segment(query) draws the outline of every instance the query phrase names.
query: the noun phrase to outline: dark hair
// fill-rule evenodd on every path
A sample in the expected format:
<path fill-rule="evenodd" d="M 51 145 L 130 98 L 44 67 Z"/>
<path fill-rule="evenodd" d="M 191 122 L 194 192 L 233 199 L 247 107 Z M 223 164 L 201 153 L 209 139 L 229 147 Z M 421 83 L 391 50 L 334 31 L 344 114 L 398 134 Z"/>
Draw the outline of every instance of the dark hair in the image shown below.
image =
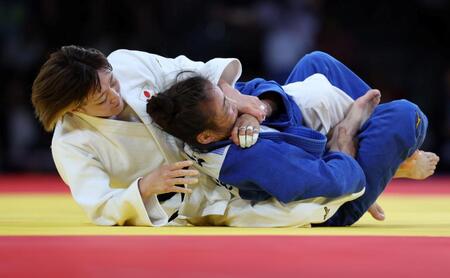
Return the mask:
<path fill-rule="evenodd" d="M 36 115 L 47 131 L 51 131 L 54 127 L 58 119 L 63 116 L 72 105 L 80 105 L 92 91 L 100 90 L 101 86 L 97 71 L 101 69 L 112 70 L 112 67 L 103 53 L 96 49 L 90 48 L 84 48 L 77 46 L 71 45 L 61 47 L 61 49 L 51 54 L 50 57 L 41 68 L 32 86 L 32 101 Z"/>
<path fill-rule="evenodd" d="M 177 82 L 168 89 L 154 96 L 148 100 L 147 107 L 147 112 L 152 118 L 163 130 L 193 146 L 200 146 L 196 138 L 198 134 L 205 130 L 216 128 L 212 116 L 212 112 L 207 104 L 211 99 L 209 92 L 212 88 L 212 83 L 204 77 L 198 76 L 194 76 L 181 81 Z"/>

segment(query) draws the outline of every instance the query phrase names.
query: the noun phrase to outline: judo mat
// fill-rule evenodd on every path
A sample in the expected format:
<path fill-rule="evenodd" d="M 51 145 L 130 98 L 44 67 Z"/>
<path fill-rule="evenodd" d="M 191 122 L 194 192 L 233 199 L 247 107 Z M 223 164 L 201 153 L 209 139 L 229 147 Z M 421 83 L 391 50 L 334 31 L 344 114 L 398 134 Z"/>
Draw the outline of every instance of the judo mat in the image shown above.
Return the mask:
<path fill-rule="evenodd" d="M 58 177 L 46 175 L 0 176 L 0 277 L 236 277 L 400 277 L 450 277 L 450 177 L 435 177 L 424 181 L 394 180 L 378 201 L 386 213 L 386 221 L 379 222 L 366 215 L 352 227 L 326 228 L 255 228 L 211 227 L 102 227 L 92 225 L 71 198 L 67 188 Z"/>

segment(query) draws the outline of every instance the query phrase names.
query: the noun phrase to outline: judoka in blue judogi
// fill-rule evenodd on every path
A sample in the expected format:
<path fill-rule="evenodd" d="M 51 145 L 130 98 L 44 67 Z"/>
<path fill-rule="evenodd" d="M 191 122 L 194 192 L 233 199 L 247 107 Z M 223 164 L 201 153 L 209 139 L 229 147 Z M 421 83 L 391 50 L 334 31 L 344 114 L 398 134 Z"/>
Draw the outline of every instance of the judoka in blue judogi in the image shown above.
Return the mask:
<path fill-rule="evenodd" d="M 242 198 L 259 201 L 274 197 L 283 202 L 287 202 L 320 196 L 327 197 L 335 197 L 359 192 L 365 188 L 365 194 L 359 198 L 342 205 L 334 215 L 321 225 L 332 226 L 350 225 L 357 221 L 376 200 L 395 173 L 399 165 L 419 148 L 425 137 L 428 120 L 416 105 L 406 100 L 395 101 L 377 106 L 372 115 L 361 128 L 358 134 L 359 148 L 355 158 L 342 152 L 331 152 L 326 150 L 326 137 L 322 134 L 304 126 L 301 112 L 291 97 L 287 95 L 279 84 L 261 79 L 255 79 L 249 82 L 236 84 L 236 88 L 244 94 L 259 96 L 268 92 L 275 94 L 282 100 L 282 107 L 277 114 L 263 122 L 259 142 L 250 148 L 244 149 L 234 145 L 229 141 L 223 141 L 208 145 L 206 149 L 207 153 L 188 146 L 185 149 L 187 156 L 197 161 L 202 160 L 201 167 L 221 184 L 227 184 L 239 189 L 239 194 Z M 327 54 L 320 52 L 314 52 L 301 60 L 287 80 L 286 84 L 304 80 L 308 77 L 317 73 L 323 74 L 332 85 L 340 89 L 353 99 L 357 99 L 371 88 L 344 65 Z"/>

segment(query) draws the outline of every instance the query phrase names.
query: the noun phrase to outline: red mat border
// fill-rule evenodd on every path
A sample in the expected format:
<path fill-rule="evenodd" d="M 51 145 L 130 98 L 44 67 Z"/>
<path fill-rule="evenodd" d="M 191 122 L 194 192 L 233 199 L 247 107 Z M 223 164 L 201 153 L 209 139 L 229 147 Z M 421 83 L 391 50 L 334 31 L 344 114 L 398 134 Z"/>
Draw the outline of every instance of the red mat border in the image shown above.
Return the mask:
<path fill-rule="evenodd" d="M 0 193 L 70 193 L 70 189 L 62 180 L 59 176 L 52 174 L 12 174 L 8 175 L 0 175 Z"/>
<path fill-rule="evenodd" d="M 59 176 L 50 174 L 26 174 L 22 175 L 0 175 L 0 193 L 70 193 L 69 187 L 61 180 Z M 400 194 L 423 195 L 435 195 L 450 194 L 450 176 L 437 176 L 421 181 L 403 179 L 398 179 L 394 180 L 390 183 L 385 191 L 385 194 Z"/>
<path fill-rule="evenodd" d="M 0 277 L 235 277 L 365 277 L 450 277 L 450 237 L 353 237 L 321 236 L 306 237 L 294 236 L 134 236 L 81 236 L 25 237 L 0 237 Z"/>

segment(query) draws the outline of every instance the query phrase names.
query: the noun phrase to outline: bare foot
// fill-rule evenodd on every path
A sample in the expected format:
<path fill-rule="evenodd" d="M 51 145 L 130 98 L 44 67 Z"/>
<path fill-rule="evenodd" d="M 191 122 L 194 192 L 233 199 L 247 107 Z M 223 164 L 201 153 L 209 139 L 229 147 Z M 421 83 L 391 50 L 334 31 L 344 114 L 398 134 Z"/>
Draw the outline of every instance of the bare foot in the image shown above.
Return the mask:
<path fill-rule="evenodd" d="M 375 89 L 371 89 L 364 95 L 355 100 L 346 115 L 344 119 L 332 129 L 328 135 L 329 143 L 337 140 L 337 132 L 341 127 L 345 130 L 347 135 L 354 137 L 357 133 L 361 127 L 367 120 L 370 116 L 375 108 L 380 102 L 381 95 L 380 91 Z"/>
<path fill-rule="evenodd" d="M 343 126 L 351 136 L 354 136 L 371 115 L 373 111 L 380 101 L 381 95 L 380 91 L 375 89 L 371 89 L 364 95 L 355 100 L 345 118 L 339 125 Z"/>
<path fill-rule="evenodd" d="M 421 180 L 433 175 L 437 164 L 440 158 L 435 154 L 431 152 L 427 152 L 419 150 L 417 150 L 414 154 L 404 161 L 398 168 L 394 178 L 405 178 Z"/>
<path fill-rule="evenodd" d="M 374 219 L 375 219 L 379 221 L 383 221 L 385 220 L 385 216 L 384 211 L 381 206 L 377 203 L 375 202 L 368 210 L 368 211 Z"/>

